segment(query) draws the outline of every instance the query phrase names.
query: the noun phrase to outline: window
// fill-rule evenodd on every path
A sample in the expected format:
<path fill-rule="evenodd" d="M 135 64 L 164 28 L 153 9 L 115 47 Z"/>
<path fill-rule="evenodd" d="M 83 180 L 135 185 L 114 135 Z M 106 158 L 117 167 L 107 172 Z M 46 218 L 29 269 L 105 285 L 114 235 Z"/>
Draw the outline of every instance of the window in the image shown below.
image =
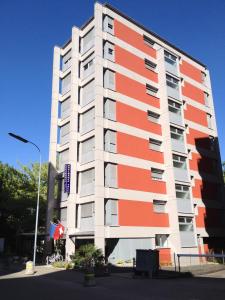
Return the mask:
<path fill-rule="evenodd" d="M 86 78 L 88 76 L 92 73 L 94 72 L 94 59 L 92 54 L 91 56 L 86 59 L 86 60 L 82 62 L 80 66 L 81 66 L 80 74 L 82 79 Z"/>
<path fill-rule="evenodd" d="M 94 46 L 94 28 L 90 30 L 81 40 L 81 53 L 83 54 L 88 51 L 88 50 Z"/>
<path fill-rule="evenodd" d="M 65 94 L 70 90 L 71 86 L 71 74 L 70 72 L 67 76 L 61 79 L 61 94 L 63 95 Z"/>
<path fill-rule="evenodd" d="M 212 129 L 212 116 L 209 114 L 207 114 L 207 124 L 209 129 Z"/>
<path fill-rule="evenodd" d="M 158 89 L 148 84 L 146 84 L 146 92 L 148 95 L 155 96 L 156 98 L 158 90 Z"/>
<path fill-rule="evenodd" d="M 176 197 L 176 198 L 183 199 L 190 199 L 190 195 L 189 186 L 182 185 L 176 184 L 175 183 Z"/>
<path fill-rule="evenodd" d="M 175 168 L 186 169 L 186 159 L 185 157 L 173 154 L 173 165 Z"/>
<path fill-rule="evenodd" d="M 107 42 L 105 42 L 104 47 L 104 58 L 110 60 L 114 62 L 115 58 L 115 55 L 114 46 L 111 42 L 110 44 L 107 40 Z"/>
<path fill-rule="evenodd" d="M 201 71 L 201 75 L 202 83 L 205 83 L 206 79 L 206 73 L 202 72 Z"/>
<path fill-rule="evenodd" d="M 209 106 L 209 94 L 205 92 L 204 93 L 204 101 L 206 106 Z"/>
<path fill-rule="evenodd" d="M 110 17 L 106 15 L 105 17 L 104 15 L 103 24 L 103 29 L 104 31 L 109 33 L 113 35 L 114 35 L 114 22 L 113 18 Z"/>
<path fill-rule="evenodd" d="M 94 214 L 94 202 L 89 203 L 81 204 L 81 218 L 89 218 L 93 216 Z"/>
<path fill-rule="evenodd" d="M 164 171 L 159 169 L 152 168 L 151 170 L 151 174 L 152 180 L 163 180 L 163 175 Z"/>
<path fill-rule="evenodd" d="M 162 234 L 156 234 L 155 237 L 155 245 L 156 247 L 167 248 L 168 246 L 168 235 Z"/>
<path fill-rule="evenodd" d="M 161 200 L 153 200 L 153 211 L 157 213 L 165 213 L 165 208 L 166 202 Z"/>
<path fill-rule="evenodd" d="M 107 130 L 105 131 L 104 140 L 104 147 L 105 151 L 112 152 L 112 153 L 116 153 L 116 132 L 111 130 Z"/>
<path fill-rule="evenodd" d="M 60 103 L 60 115 L 61 119 L 63 119 L 69 116 L 70 114 L 71 98 L 67 98 L 67 99 Z"/>
<path fill-rule="evenodd" d="M 72 53 L 70 49 L 62 58 L 61 64 L 62 62 L 62 66 L 61 68 L 63 72 L 68 69 L 71 65 L 71 59 L 72 59 L 71 55 Z"/>
<path fill-rule="evenodd" d="M 176 65 L 177 57 L 166 51 L 164 53 L 164 58 L 166 62 L 172 65 Z"/>
<path fill-rule="evenodd" d="M 60 209 L 60 219 L 61 223 L 65 226 L 66 225 L 67 217 L 67 207 L 64 207 Z"/>
<path fill-rule="evenodd" d="M 181 231 L 190 232 L 191 230 L 191 233 L 194 229 L 193 228 L 193 218 L 191 217 L 179 216 L 178 218 L 179 226 L 179 230 Z"/>
<path fill-rule="evenodd" d="M 170 126 L 170 134 L 172 139 L 177 139 L 175 140 L 183 141 L 184 139 L 183 134 L 183 130 L 180 129 L 172 126 Z"/>
<path fill-rule="evenodd" d="M 145 60 L 145 67 L 150 70 L 153 70 L 153 72 L 156 68 L 156 64 L 146 59 Z"/>
<path fill-rule="evenodd" d="M 104 118 L 114 121 L 116 121 L 116 101 L 114 101 L 110 99 L 105 99 L 104 106 Z"/>
<path fill-rule="evenodd" d="M 181 104 L 178 103 L 171 100 L 168 100 L 168 108 L 170 112 L 181 115 Z"/>
<path fill-rule="evenodd" d="M 175 79 L 175 78 L 169 75 L 166 75 L 166 82 L 167 86 L 168 86 L 174 89 L 178 90 L 179 88 L 179 80 Z"/>
<path fill-rule="evenodd" d="M 151 47 L 153 47 L 155 43 L 152 39 L 144 35 L 143 37 L 144 41 L 144 43 Z"/>
<path fill-rule="evenodd" d="M 159 119 L 160 115 L 151 111 L 149 111 L 147 112 L 148 116 L 148 120 L 154 123 L 159 123 Z"/>
<path fill-rule="evenodd" d="M 115 72 L 112 71 L 107 69 L 106 71 L 105 69 L 104 76 L 104 88 L 109 88 L 107 89 L 115 90 Z"/>
<path fill-rule="evenodd" d="M 81 129 L 81 134 L 87 133 L 88 132 L 94 129 L 95 125 L 94 123 L 95 117 L 95 112 L 94 108 L 93 108 L 80 115 L 82 116 L 81 121 L 82 124 Z"/>
<path fill-rule="evenodd" d="M 59 172 L 63 172 L 64 170 L 65 164 L 68 163 L 69 159 L 69 149 L 66 150 L 58 153 L 58 168 Z"/>
<path fill-rule="evenodd" d="M 81 92 L 81 106 L 83 107 L 93 101 L 94 101 L 95 95 L 95 87 L 94 85 L 95 81 L 93 80 L 91 81 L 84 86 L 82 87 Z"/>
<path fill-rule="evenodd" d="M 116 188 L 117 186 L 117 165 L 115 164 L 110 163 L 106 163 L 105 168 L 105 187 Z"/>
<path fill-rule="evenodd" d="M 91 169 L 81 172 L 81 193 L 80 191 L 81 196 L 85 196 L 89 195 L 94 194 L 94 190 L 95 172 L 95 168 Z"/>
<path fill-rule="evenodd" d="M 105 225 L 112 226 L 117 226 L 118 224 L 118 200 L 112 199 L 107 199 L 105 203 Z"/>
<path fill-rule="evenodd" d="M 95 144 L 95 140 L 93 136 L 92 138 L 88 139 L 81 143 L 81 163 L 87 163 L 94 160 L 94 154 Z"/>
<path fill-rule="evenodd" d="M 150 137 L 149 142 L 149 147 L 151 150 L 160 151 L 161 151 L 161 146 L 162 142 L 154 139 L 151 139 Z"/>
<path fill-rule="evenodd" d="M 66 144 L 64 143 L 69 142 L 69 137 L 70 123 L 68 123 L 60 127 L 60 144 Z"/>

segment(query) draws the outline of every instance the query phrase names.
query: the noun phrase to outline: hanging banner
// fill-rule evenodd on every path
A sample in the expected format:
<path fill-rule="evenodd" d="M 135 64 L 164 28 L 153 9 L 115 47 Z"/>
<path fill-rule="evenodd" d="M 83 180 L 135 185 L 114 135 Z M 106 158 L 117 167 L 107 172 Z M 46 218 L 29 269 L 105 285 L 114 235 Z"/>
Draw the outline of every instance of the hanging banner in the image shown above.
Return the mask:
<path fill-rule="evenodd" d="M 65 193 L 69 194 L 70 192 L 70 187 L 71 171 L 71 165 L 69 164 L 65 164 L 64 173 L 64 193 Z"/>

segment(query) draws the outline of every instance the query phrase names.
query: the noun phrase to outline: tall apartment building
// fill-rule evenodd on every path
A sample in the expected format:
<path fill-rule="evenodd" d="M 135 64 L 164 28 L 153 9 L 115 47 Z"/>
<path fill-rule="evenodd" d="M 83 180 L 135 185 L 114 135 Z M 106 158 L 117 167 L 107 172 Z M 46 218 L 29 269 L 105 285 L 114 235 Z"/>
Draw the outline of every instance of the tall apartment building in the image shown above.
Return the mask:
<path fill-rule="evenodd" d="M 129 260 L 134 257 L 136 248 L 159 249 L 161 262 L 171 262 L 173 253 L 202 253 L 223 247 L 225 208 L 220 157 L 217 139 L 217 132 L 209 73 L 205 65 L 109 5 L 96 3 L 94 7 L 94 16 L 81 28 L 72 27 L 72 38 L 62 47 L 54 47 L 50 148 L 49 157 L 50 165 L 49 188 L 49 221 L 52 217 L 54 209 L 58 209 L 60 219 L 65 226 L 65 243 L 67 258 L 81 243 L 92 242 L 104 252 L 110 262 L 115 263 L 119 260 Z M 65 183 L 65 164 L 71 168 L 70 181 Z M 60 187 L 57 197 L 54 192 L 56 184 Z M 70 191 L 66 190 L 70 184 Z"/>

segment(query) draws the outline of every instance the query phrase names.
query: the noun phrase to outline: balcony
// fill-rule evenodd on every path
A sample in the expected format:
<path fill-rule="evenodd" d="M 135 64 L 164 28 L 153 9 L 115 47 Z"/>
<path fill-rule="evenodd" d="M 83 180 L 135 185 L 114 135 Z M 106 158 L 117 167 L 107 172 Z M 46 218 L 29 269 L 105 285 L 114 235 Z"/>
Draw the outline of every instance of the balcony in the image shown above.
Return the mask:
<path fill-rule="evenodd" d="M 179 213 L 193 213 L 193 208 L 192 204 L 191 199 L 187 199 L 177 198 L 177 208 Z"/>
<path fill-rule="evenodd" d="M 165 67 L 166 71 L 175 75 L 178 76 L 178 73 L 177 66 L 176 62 L 172 63 L 166 60 L 166 57 L 165 60 Z"/>
<path fill-rule="evenodd" d="M 183 168 L 179 168 L 175 167 L 173 168 L 174 170 L 174 177 L 176 181 L 189 182 L 189 179 L 187 170 Z"/>
<path fill-rule="evenodd" d="M 196 247 L 196 239 L 193 231 L 180 231 L 181 247 Z"/>
<path fill-rule="evenodd" d="M 182 153 L 186 153 L 185 145 L 183 140 L 182 140 L 171 138 L 172 147 L 172 151 L 174 151 Z"/>

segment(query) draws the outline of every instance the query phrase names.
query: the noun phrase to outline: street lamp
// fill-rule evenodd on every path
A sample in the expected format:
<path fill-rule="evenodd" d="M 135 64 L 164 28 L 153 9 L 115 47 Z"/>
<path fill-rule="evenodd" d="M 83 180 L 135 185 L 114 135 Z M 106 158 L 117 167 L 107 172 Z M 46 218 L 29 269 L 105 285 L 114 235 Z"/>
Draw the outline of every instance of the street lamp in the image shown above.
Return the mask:
<path fill-rule="evenodd" d="M 38 222 L 39 210 L 39 204 L 40 192 L 40 188 L 41 170 L 41 152 L 39 147 L 34 143 L 22 137 L 12 133 L 8 133 L 10 136 L 24 143 L 29 143 L 36 147 L 36 148 L 39 152 L 39 166 L 38 183 L 38 187 L 37 202 L 36 213 L 35 230 L 34 246 L 33 257 L 33 267 L 35 267 L 36 257 L 37 239 Z"/>

